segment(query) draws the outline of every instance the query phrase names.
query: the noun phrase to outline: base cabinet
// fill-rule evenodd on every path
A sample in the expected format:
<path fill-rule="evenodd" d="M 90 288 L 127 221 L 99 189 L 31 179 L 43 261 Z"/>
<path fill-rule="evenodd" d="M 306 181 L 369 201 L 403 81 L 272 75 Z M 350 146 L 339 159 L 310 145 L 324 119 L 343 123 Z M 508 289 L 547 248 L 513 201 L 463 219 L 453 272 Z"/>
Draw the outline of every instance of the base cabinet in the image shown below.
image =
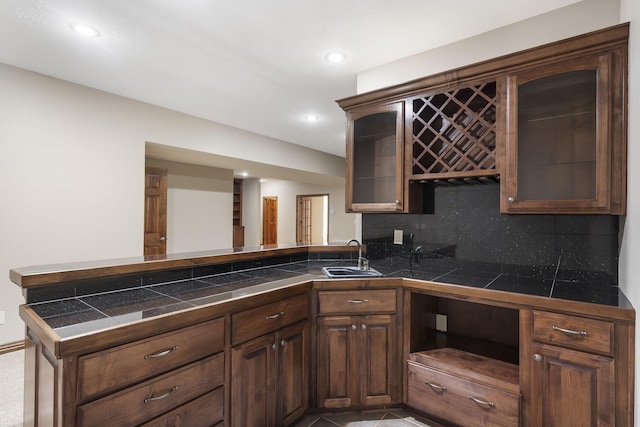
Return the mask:
<path fill-rule="evenodd" d="M 534 345 L 533 384 L 532 406 L 535 420 L 531 425 L 558 426 L 615 426 L 614 383 L 614 362 L 612 358 L 546 345 Z"/>
<path fill-rule="evenodd" d="M 301 322 L 270 334 L 262 336 L 232 348 L 231 413 L 231 426 L 286 426 L 299 419 L 307 408 L 308 394 L 308 350 L 309 328 L 307 322 Z"/>
<path fill-rule="evenodd" d="M 371 406 L 391 404 L 397 402 L 396 392 L 398 375 L 396 356 L 396 315 L 369 315 L 367 316 L 338 316 L 320 317 L 317 322 L 318 334 L 317 358 L 318 364 L 318 406 L 328 408 L 342 408 L 356 406 Z"/>

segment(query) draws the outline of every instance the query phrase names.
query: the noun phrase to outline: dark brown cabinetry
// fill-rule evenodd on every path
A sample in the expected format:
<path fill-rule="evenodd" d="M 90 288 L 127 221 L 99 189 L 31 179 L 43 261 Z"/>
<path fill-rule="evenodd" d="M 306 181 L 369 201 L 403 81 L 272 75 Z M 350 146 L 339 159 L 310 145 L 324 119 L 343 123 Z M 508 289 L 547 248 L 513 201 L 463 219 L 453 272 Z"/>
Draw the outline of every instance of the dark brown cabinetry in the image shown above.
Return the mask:
<path fill-rule="evenodd" d="M 623 50 L 619 49 L 559 62 L 507 76 L 506 95 L 508 116 L 507 123 L 505 161 L 501 201 L 501 211 L 508 213 L 526 212 L 531 213 L 604 213 L 619 214 L 624 212 L 623 184 L 625 177 L 625 168 L 622 162 L 625 148 L 623 123 L 619 114 L 625 78 L 622 64 L 626 63 Z"/>
<path fill-rule="evenodd" d="M 534 311 L 533 316 L 533 343 L 531 394 L 532 417 L 528 425 L 561 426 L 565 425 L 606 426 L 625 425 L 616 421 L 615 362 L 612 356 L 614 337 L 614 323 L 586 318 Z"/>
<path fill-rule="evenodd" d="M 309 368 L 309 326 L 306 318 L 308 311 L 308 295 L 302 295 L 232 315 L 233 337 L 234 342 L 249 340 L 232 348 L 231 353 L 231 426 L 263 425 L 268 426 L 286 426 L 300 418 L 308 406 Z"/>
<path fill-rule="evenodd" d="M 98 419 L 104 425 L 136 425 L 147 422 L 152 426 L 179 416 L 183 425 L 206 426 L 223 419 L 224 410 L 223 391 L 225 364 L 224 351 L 224 319 L 215 320 L 118 347 L 111 348 L 78 358 L 78 397 L 77 426 L 93 426 Z"/>
<path fill-rule="evenodd" d="M 348 112 L 346 159 L 347 163 L 346 182 L 346 211 L 351 212 L 403 212 L 405 202 L 403 192 L 404 114 L 403 101 L 366 108 L 359 109 Z"/>
<path fill-rule="evenodd" d="M 405 340 L 407 387 L 406 404 L 413 408 L 439 418 L 464 425 L 470 419 L 479 420 L 478 425 L 520 426 L 520 420 L 519 315 L 519 310 L 417 293 L 405 292 L 405 311 L 410 319 L 409 336 Z"/>
<path fill-rule="evenodd" d="M 317 320 L 317 385 L 318 407 L 336 408 L 386 405 L 399 402 L 398 365 L 398 351 L 396 301 L 396 290 L 369 290 L 367 291 L 321 291 L 318 295 L 321 316 Z M 394 314 L 381 314 L 385 312 Z"/>
<path fill-rule="evenodd" d="M 407 180 L 443 180 L 494 175 L 498 173 L 496 169 L 496 127 L 497 101 L 496 80 L 471 85 L 452 88 L 444 92 L 427 93 L 407 100 L 407 104 L 411 110 L 410 129 L 407 133 L 406 140 L 411 149 L 407 154 Z"/>
<path fill-rule="evenodd" d="M 628 23 L 557 42 L 337 101 L 347 114 L 347 210 L 357 212 L 404 212 L 419 213 L 423 208 L 421 184 L 427 182 L 445 185 L 499 181 L 501 186 L 500 211 L 505 213 L 605 214 L 622 215 L 626 208 L 626 108 Z M 394 135 L 396 139 L 395 156 L 405 155 L 404 166 L 372 156 L 375 143 L 389 152 Z M 396 122 L 396 135 L 392 133 L 393 110 L 404 106 L 404 126 Z M 364 142 L 374 140 L 370 135 L 380 135 L 376 142 Z M 384 128 L 386 132 L 363 131 Z M 404 135 L 397 134 L 404 128 Z M 394 207 L 393 196 L 398 202 Z"/>

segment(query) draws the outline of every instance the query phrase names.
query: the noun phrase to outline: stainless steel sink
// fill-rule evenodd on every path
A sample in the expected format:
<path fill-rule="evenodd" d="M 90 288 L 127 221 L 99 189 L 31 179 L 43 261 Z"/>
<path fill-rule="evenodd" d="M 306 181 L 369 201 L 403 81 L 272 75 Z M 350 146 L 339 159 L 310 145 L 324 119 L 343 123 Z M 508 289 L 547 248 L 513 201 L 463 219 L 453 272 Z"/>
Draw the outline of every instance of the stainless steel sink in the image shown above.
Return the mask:
<path fill-rule="evenodd" d="M 378 271 L 374 269 L 360 269 L 354 266 L 332 266 L 330 267 L 323 267 L 322 269 L 324 274 L 329 278 L 356 278 L 377 277 L 381 277 L 384 275 Z"/>

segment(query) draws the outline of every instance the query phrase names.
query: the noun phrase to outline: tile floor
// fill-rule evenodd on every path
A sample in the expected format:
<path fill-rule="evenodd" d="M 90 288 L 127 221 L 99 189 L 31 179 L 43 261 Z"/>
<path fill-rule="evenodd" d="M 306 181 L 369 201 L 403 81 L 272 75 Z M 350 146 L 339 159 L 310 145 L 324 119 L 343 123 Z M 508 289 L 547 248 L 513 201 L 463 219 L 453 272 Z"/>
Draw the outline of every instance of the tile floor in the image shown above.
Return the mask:
<path fill-rule="evenodd" d="M 441 424 L 429 421 L 407 411 L 402 409 L 359 413 L 348 413 L 307 415 L 304 419 L 299 422 L 294 427 L 365 427 L 443 427 Z"/>

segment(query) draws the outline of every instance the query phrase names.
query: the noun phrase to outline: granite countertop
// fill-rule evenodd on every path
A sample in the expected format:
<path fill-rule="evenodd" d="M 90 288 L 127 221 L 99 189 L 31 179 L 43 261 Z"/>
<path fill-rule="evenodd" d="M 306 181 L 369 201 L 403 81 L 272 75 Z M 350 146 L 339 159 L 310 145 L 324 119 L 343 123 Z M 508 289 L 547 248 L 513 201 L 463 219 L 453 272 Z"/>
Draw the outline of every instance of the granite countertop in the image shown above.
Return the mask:
<path fill-rule="evenodd" d="M 90 294 L 32 303 L 27 305 L 63 339 L 97 331 L 163 314 L 227 301 L 306 282 L 325 278 L 321 267 L 335 265 L 356 265 L 354 260 L 325 260 L 321 261 L 302 261 L 186 279 L 178 279 L 168 276 L 166 281 L 149 285 L 138 285 L 116 290 L 104 290 Z M 582 272 L 573 272 L 518 269 L 510 266 L 462 263 L 450 258 L 422 258 L 417 265 L 410 266 L 408 260 L 399 256 L 378 261 L 372 260 L 370 265 L 386 277 L 403 278 L 489 289 L 624 308 L 632 308 L 625 296 L 610 278 Z"/>

